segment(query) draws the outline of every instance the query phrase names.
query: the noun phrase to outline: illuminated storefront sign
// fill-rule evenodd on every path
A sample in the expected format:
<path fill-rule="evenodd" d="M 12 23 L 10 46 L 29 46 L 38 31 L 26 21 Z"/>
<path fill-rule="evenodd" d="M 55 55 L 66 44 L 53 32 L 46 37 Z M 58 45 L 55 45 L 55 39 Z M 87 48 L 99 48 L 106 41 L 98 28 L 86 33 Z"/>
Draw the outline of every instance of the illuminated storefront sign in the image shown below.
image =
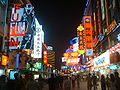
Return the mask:
<path fill-rule="evenodd" d="M 78 37 L 76 37 L 71 40 L 70 41 L 71 46 L 72 44 L 72 48 L 73 52 L 74 52 L 78 51 L 79 47 L 79 43 L 78 45 L 79 42 Z"/>
<path fill-rule="evenodd" d="M 35 17 L 34 13 L 31 12 L 35 12 L 33 10 L 33 8 L 31 4 L 27 4 L 24 6 L 23 6 L 20 4 L 14 4 L 14 7 L 10 10 L 12 10 L 11 13 L 10 25 L 9 38 L 9 49 L 28 49 L 32 48 L 33 35 L 35 32 L 34 28 L 35 26 Z"/>
<path fill-rule="evenodd" d="M 26 34 L 26 29 L 25 22 L 11 22 L 10 25 L 10 32 L 9 36 L 25 36 Z"/>
<path fill-rule="evenodd" d="M 66 62 L 66 65 L 75 65 L 79 63 L 80 58 L 76 57 L 69 57 Z"/>
<path fill-rule="evenodd" d="M 106 52 L 97 57 L 93 59 L 94 65 L 94 67 L 98 67 L 108 65 L 110 64 L 110 55 L 109 51 L 106 51 Z"/>
<path fill-rule="evenodd" d="M 91 56 L 93 53 L 93 44 L 92 39 L 93 41 L 92 36 L 92 29 L 91 20 L 91 16 L 84 16 L 84 26 L 85 38 L 85 42 L 86 54 L 87 56 Z"/>
<path fill-rule="evenodd" d="M 8 57 L 4 55 L 2 55 L 2 60 L 1 65 L 2 65 L 6 66 L 8 63 Z"/>
<path fill-rule="evenodd" d="M 36 30 L 36 35 L 34 37 L 34 58 L 42 58 L 42 37 L 41 33 L 42 29 L 42 25 L 38 25 L 37 23 Z M 38 22 L 37 19 L 35 19 L 36 23 Z"/>
<path fill-rule="evenodd" d="M 64 53 L 63 56 L 65 57 L 74 56 L 78 56 L 79 54 L 79 52 L 66 52 L 68 53 Z"/>
<path fill-rule="evenodd" d="M 43 52 L 43 62 L 44 64 L 48 64 L 48 56 L 47 58 L 48 54 L 46 50 Z"/>
<path fill-rule="evenodd" d="M 39 69 L 43 68 L 42 67 L 42 62 L 37 62 L 33 64 L 34 68 Z"/>
<path fill-rule="evenodd" d="M 79 27 L 78 25 L 77 31 L 78 29 L 77 33 L 78 31 L 79 41 L 79 51 L 78 49 L 79 54 L 84 54 L 85 52 L 85 42 L 84 33 L 84 29 L 82 25 L 80 25 Z"/>
<path fill-rule="evenodd" d="M 99 60 L 99 57 L 97 61 L 94 62 L 98 65 L 99 64 L 104 63 L 105 59 L 105 57 L 100 58 Z"/>
<path fill-rule="evenodd" d="M 115 20 L 113 21 L 112 22 L 107 28 L 107 35 L 117 26 L 117 22 Z"/>

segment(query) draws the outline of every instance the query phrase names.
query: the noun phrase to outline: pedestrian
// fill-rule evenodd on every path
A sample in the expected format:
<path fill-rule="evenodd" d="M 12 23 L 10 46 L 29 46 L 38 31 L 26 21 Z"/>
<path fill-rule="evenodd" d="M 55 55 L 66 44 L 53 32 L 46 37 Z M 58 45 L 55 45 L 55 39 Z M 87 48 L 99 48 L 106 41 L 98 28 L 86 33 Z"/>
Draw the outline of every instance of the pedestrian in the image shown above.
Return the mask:
<path fill-rule="evenodd" d="M 0 90 L 7 90 L 7 76 L 6 75 L 2 75 L 1 77 L 0 75 Z"/>
<path fill-rule="evenodd" d="M 56 80 L 54 74 L 52 72 L 51 76 L 52 77 L 48 79 L 49 86 L 49 90 L 55 90 Z"/>
<path fill-rule="evenodd" d="M 78 74 L 76 80 L 77 78 L 77 86 L 79 89 L 80 85 L 80 76 Z"/>
<path fill-rule="evenodd" d="M 115 78 L 115 82 L 116 90 L 120 90 L 120 80 L 119 73 L 118 72 L 114 72 Z"/>
<path fill-rule="evenodd" d="M 64 84 L 65 90 L 70 90 L 71 88 L 71 82 L 70 77 L 68 77 L 66 76 Z"/>
<path fill-rule="evenodd" d="M 115 79 L 114 74 L 110 74 L 110 90 L 116 90 L 115 83 Z"/>
<path fill-rule="evenodd" d="M 33 74 L 29 74 L 28 77 L 28 81 L 27 81 L 25 90 L 41 90 L 39 84 L 39 83 L 34 80 Z"/>
<path fill-rule="evenodd" d="M 59 87 L 62 88 L 63 88 L 63 76 L 60 75 L 59 78 Z"/>
<path fill-rule="evenodd" d="M 107 73 L 106 80 L 106 84 L 107 90 L 110 90 L 110 79 L 108 74 Z"/>
<path fill-rule="evenodd" d="M 94 90 L 98 89 L 97 88 L 97 75 L 96 77 L 95 73 L 93 73 L 92 80 L 92 82 Z"/>
<path fill-rule="evenodd" d="M 89 73 L 87 77 L 87 86 L 88 90 L 91 90 L 92 88 L 92 80 L 91 73 Z"/>
<path fill-rule="evenodd" d="M 106 90 L 106 82 L 105 77 L 102 73 L 101 78 L 101 90 Z"/>
<path fill-rule="evenodd" d="M 72 86 L 74 89 L 75 85 L 75 76 L 73 75 L 71 79 L 72 79 Z"/>

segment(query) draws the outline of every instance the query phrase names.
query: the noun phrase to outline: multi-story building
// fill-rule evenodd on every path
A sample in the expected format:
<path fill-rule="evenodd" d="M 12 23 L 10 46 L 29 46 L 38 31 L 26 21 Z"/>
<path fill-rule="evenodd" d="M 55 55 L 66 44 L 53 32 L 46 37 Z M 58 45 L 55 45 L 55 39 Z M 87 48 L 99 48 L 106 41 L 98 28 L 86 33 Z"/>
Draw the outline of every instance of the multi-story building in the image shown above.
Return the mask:
<path fill-rule="evenodd" d="M 86 6 L 85 13 L 84 11 L 84 16 L 91 16 L 92 18 L 92 25 L 93 43 L 93 48 L 94 52 L 93 55 L 94 69 L 101 72 L 101 73 L 105 73 L 105 74 L 110 72 L 114 70 L 118 70 L 120 66 L 119 67 L 120 58 L 119 60 L 120 54 L 120 29 L 120 11 L 119 13 L 120 7 L 120 1 L 118 0 L 88 0 Z"/>

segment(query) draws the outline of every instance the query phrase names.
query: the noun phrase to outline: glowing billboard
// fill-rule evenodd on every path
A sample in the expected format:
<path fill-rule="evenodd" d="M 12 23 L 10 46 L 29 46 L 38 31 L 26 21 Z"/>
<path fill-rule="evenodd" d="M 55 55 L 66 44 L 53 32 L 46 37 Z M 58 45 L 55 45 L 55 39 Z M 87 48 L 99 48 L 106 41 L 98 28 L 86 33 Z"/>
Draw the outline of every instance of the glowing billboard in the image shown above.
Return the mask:
<path fill-rule="evenodd" d="M 44 64 L 48 64 L 48 52 L 45 50 L 43 53 L 43 62 Z"/>
<path fill-rule="evenodd" d="M 85 42 L 84 29 L 82 25 L 80 25 L 79 27 L 78 25 L 77 31 L 79 38 L 79 51 L 78 49 L 79 54 L 84 54 L 85 52 Z"/>
<path fill-rule="evenodd" d="M 11 16 L 10 23 L 9 38 L 9 49 L 28 49 L 32 48 L 33 40 L 32 41 L 33 35 L 35 32 L 35 17 L 32 5 L 31 4 L 27 4 L 23 6 L 24 5 L 18 4 L 14 4 L 14 6 L 11 10 Z"/>
<path fill-rule="evenodd" d="M 2 60 L 1 65 L 2 65 L 6 66 L 8 63 L 8 56 L 2 55 Z"/>
<path fill-rule="evenodd" d="M 42 29 L 42 25 L 39 25 L 38 21 L 36 20 L 38 19 L 35 19 L 36 27 L 36 33 L 34 37 L 34 58 L 42 58 L 42 45 L 43 41 L 42 43 L 43 40 L 42 40 L 44 36 L 42 36 L 42 32 L 43 34 Z"/>
<path fill-rule="evenodd" d="M 92 33 L 92 29 L 91 16 L 84 16 L 84 25 L 85 39 L 85 45 L 86 51 L 86 55 L 89 56 L 93 55 L 93 44 Z"/>
<path fill-rule="evenodd" d="M 76 57 L 69 57 L 68 59 L 67 57 L 66 65 L 77 65 L 79 62 L 80 58 Z"/>

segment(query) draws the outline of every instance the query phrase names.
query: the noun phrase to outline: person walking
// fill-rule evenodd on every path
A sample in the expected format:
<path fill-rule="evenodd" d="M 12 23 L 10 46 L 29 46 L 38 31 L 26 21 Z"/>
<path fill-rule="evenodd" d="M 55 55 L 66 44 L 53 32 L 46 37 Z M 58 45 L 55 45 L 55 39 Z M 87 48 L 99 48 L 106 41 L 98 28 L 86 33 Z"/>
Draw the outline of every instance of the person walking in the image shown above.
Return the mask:
<path fill-rule="evenodd" d="M 91 73 L 89 73 L 87 77 L 87 86 L 88 90 L 91 90 L 92 88 L 92 80 Z"/>
<path fill-rule="evenodd" d="M 116 90 L 115 83 L 115 79 L 114 74 L 110 74 L 110 90 Z"/>
<path fill-rule="evenodd" d="M 73 75 L 71 79 L 72 79 L 72 88 L 76 87 L 75 86 L 75 76 Z"/>
<path fill-rule="evenodd" d="M 97 75 L 96 77 L 95 73 L 93 73 L 92 80 L 92 82 L 94 90 L 98 89 L 97 88 Z"/>
<path fill-rule="evenodd" d="M 101 78 L 101 90 L 106 90 L 106 81 L 104 75 L 102 73 Z"/>
<path fill-rule="evenodd" d="M 110 79 L 108 74 L 107 73 L 106 80 L 106 86 L 107 90 L 110 90 Z"/>
<path fill-rule="evenodd" d="M 49 86 L 49 90 L 55 90 L 56 80 L 55 76 L 53 75 L 55 74 L 51 74 L 51 78 L 48 79 Z"/>
<path fill-rule="evenodd" d="M 71 82 L 70 78 L 66 76 L 65 80 L 64 85 L 65 90 L 70 90 L 71 88 Z"/>
<path fill-rule="evenodd" d="M 114 72 L 115 78 L 115 84 L 116 90 L 120 90 L 120 82 L 119 73 L 118 72 Z"/>
<path fill-rule="evenodd" d="M 80 85 L 80 76 L 78 74 L 76 79 L 77 81 L 77 86 L 79 89 Z"/>

